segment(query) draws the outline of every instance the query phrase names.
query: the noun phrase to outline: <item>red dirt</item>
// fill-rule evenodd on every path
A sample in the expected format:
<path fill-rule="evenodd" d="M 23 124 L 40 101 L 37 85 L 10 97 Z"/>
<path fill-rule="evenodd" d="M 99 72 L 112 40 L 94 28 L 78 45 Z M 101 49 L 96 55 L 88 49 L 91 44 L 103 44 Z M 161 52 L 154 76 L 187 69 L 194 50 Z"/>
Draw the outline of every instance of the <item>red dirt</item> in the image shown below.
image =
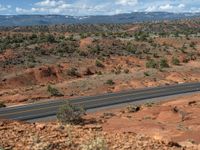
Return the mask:
<path fill-rule="evenodd" d="M 145 134 L 152 137 L 162 139 L 169 139 L 177 142 L 190 141 L 200 144 L 200 125 L 199 121 L 200 115 L 200 103 L 199 94 L 191 96 L 187 96 L 171 100 L 162 104 L 157 104 L 149 105 L 152 107 L 143 106 L 139 112 L 133 113 L 128 113 L 126 109 L 122 110 L 117 109 L 115 110 L 104 111 L 104 113 L 100 112 L 90 116 L 95 116 L 95 118 L 101 117 L 105 115 L 104 114 L 108 112 L 116 115 L 107 119 L 104 122 L 102 126 L 104 131 L 109 132 L 133 132 L 139 134 Z M 178 110 L 176 111 L 173 110 Z"/>

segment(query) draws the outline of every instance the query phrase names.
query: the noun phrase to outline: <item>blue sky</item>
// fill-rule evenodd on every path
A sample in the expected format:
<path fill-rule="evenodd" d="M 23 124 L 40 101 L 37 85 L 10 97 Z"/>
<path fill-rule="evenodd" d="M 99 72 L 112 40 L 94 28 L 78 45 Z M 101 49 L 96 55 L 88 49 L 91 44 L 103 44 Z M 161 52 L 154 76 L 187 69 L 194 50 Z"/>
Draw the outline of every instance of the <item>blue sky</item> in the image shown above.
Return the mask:
<path fill-rule="evenodd" d="M 156 11 L 179 12 L 200 12 L 200 0 L 0 0 L 0 14 L 52 14 L 75 15 L 110 15 L 122 13 L 126 13 L 138 11 L 145 11 L 149 12 Z"/>

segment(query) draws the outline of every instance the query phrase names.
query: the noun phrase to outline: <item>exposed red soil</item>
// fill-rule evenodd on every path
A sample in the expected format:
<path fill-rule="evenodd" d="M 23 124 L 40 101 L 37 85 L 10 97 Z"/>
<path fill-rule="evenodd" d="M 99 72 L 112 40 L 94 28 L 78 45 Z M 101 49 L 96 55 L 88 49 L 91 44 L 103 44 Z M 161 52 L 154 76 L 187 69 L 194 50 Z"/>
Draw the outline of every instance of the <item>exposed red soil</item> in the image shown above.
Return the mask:
<path fill-rule="evenodd" d="M 58 64 L 52 65 L 46 65 L 38 67 L 21 70 L 19 70 L 15 73 L 10 74 L 1 79 L 0 86 L 0 99 L 8 104 L 14 104 L 31 101 L 36 101 L 50 98 L 53 99 L 57 99 L 49 94 L 46 87 L 50 84 L 54 85 L 57 88 L 64 94 L 64 98 L 68 98 L 76 96 L 81 96 L 92 95 L 110 92 L 117 92 L 123 90 L 134 89 L 146 87 L 151 87 L 168 84 L 172 84 L 188 82 L 195 82 L 200 81 L 200 75 L 198 71 L 200 67 L 200 63 L 196 61 L 190 61 L 189 63 L 180 65 L 173 68 L 168 68 L 171 70 L 167 71 L 161 72 L 157 70 L 147 69 L 145 67 L 145 62 L 137 58 L 131 57 L 112 57 L 108 59 L 104 60 L 104 68 L 100 68 L 95 65 L 95 60 L 91 60 L 79 61 L 70 65 L 68 62 L 62 62 Z M 78 68 L 79 77 L 74 76 L 74 77 L 67 75 L 67 71 L 73 67 Z M 105 81 L 112 79 L 116 83 L 113 85 L 107 85 Z M 125 69 L 129 70 L 128 74 L 124 73 Z M 146 71 L 150 76 L 144 76 Z M 100 71 L 103 75 L 96 75 Z"/>
<path fill-rule="evenodd" d="M 200 144 L 200 124 L 199 120 L 200 116 L 200 103 L 199 94 L 191 96 L 187 96 L 171 100 L 167 102 L 159 104 L 149 104 L 146 106 L 141 107 L 140 111 L 133 113 L 129 112 L 127 109 L 121 110 L 115 109 L 117 110 L 107 111 L 105 109 L 104 113 L 98 113 L 94 115 L 96 118 L 104 116 L 106 119 L 105 114 L 108 113 L 114 114 L 113 116 L 109 117 L 105 121 L 102 126 L 104 131 L 109 132 L 131 132 L 143 134 L 153 137 L 157 139 L 165 139 L 172 140 L 178 142 L 191 141 L 195 143 Z"/>
<path fill-rule="evenodd" d="M 85 38 L 80 41 L 80 49 L 84 49 L 88 47 L 87 46 L 91 45 L 93 40 L 92 38 L 88 37 L 89 38 Z"/>
<path fill-rule="evenodd" d="M 4 53 L 0 54 L 0 61 L 5 61 L 7 59 L 11 59 L 15 57 L 16 56 L 13 51 L 12 49 L 7 49 Z"/>
<path fill-rule="evenodd" d="M 82 149 L 97 138 L 99 140 L 100 146 L 105 146 L 109 149 L 131 150 L 134 149 L 155 149 L 178 150 L 200 150 L 200 125 L 199 121 L 200 113 L 200 103 L 199 94 L 182 97 L 175 99 L 173 99 L 167 102 L 154 104 L 150 103 L 140 106 L 140 110 L 136 112 L 130 111 L 130 105 L 126 108 L 121 109 L 105 110 L 95 113 L 91 113 L 84 117 L 85 120 L 83 125 L 62 125 L 57 122 L 35 123 L 29 123 L 6 121 L 0 121 L 0 146 L 7 149 L 31 149 L 46 148 L 48 147 L 52 149 Z"/>

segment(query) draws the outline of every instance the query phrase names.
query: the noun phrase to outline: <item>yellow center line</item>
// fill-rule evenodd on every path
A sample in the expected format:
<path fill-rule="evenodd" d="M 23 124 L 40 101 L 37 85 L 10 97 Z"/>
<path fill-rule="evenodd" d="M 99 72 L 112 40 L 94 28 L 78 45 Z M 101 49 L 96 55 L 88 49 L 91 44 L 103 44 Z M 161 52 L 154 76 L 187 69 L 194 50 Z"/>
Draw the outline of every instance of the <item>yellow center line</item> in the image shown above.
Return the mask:
<path fill-rule="evenodd" d="M 4 115 L 0 115 L 0 117 L 11 115 L 25 113 L 37 111 L 44 110 L 52 108 L 56 108 L 59 106 L 50 106 L 52 107 L 39 108 L 28 110 L 21 111 L 17 112 L 14 112 L 8 113 Z M 128 94 L 121 96 L 115 96 L 101 99 L 97 99 L 88 101 L 89 102 L 93 102 L 97 101 L 97 102 L 105 100 L 107 100 L 115 98 L 122 98 L 127 96 L 131 96 L 131 95 L 133 96 L 138 94 L 133 93 L 132 94 Z M 152 94 L 163 91 L 166 91 L 166 89 L 160 89 L 162 90 L 154 91 L 155 92 L 149 91 L 142 93 L 144 94 L 148 94 L 148 93 Z M 77 104 L 81 104 L 84 102 L 77 102 L 79 103 L 74 103 Z M 183 87 L 181 88 L 186 88 L 184 87 Z"/>

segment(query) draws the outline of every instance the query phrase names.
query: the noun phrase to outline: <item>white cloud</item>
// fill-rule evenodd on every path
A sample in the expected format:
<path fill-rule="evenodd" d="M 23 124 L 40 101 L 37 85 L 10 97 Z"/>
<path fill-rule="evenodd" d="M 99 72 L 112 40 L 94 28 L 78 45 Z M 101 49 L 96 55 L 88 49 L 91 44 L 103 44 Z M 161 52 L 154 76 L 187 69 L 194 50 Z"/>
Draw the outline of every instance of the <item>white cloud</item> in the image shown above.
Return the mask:
<path fill-rule="evenodd" d="M 145 2 L 148 0 L 100 0 L 47 0 L 40 0 L 40 1 L 34 4 L 32 4 L 33 7 L 29 9 L 27 7 L 21 8 L 17 7 L 15 11 L 19 14 L 52 14 L 76 15 L 90 15 L 103 14 L 101 15 L 107 14 L 109 15 L 122 13 L 126 13 L 138 11 L 145 11 L 149 12 L 158 11 L 179 12 L 188 11 L 195 12 L 199 11 L 200 7 L 198 3 L 198 1 L 200 0 L 192 0 L 192 1 L 197 3 L 193 8 L 190 3 L 186 0 L 161 0 L 163 1 L 157 0 Z M 0 9 L 1 11 L 1 7 L 0 5 Z"/>
<path fill-rule="evenodd" d="M 167 5 L 161 5 L 159 8 L 159 9 L 165 11 L 174 9 L 173 8 L 173 6 L 169 4 L 165 4 Z"/>
<path fill-rule="evenodd" d="M 44 13 L 59 14 L 67 11 L 65 10 L 68 9 L 73 9 L 73 6 L 61 0 L 58 1 L 54 0 L 45 0 L 38 2 L 34 4 L 35 6 L 36 7 L 32 7 L 30 10 L 17 7 L 16 10 L 16 12 L 21 14 L 24 13 Z"/>
<path fill-rule="evenodd" d="M 177 7 L 182 9 L 183 8 L 185 7 L 185 4 L 179 4 Z"/>
<path fill-rule="evenodd" d="M 145 11 L 148 12 L 152 12 L 157 10 L 157 7 L 155 6 L 149 6 L 148 9 L 147 7 Z"/>
<path fill-rule="evenodd" d="M 6 6 L 0 4 L 0 11 L 5 11 L 11 8 L 11 6 L 10 5 L 6 5 Z"/>
<path fill-rule="evenodd" d="M 190 10 L 190 12 L 195 13 L 200 12 L 200 8 L 194 7 L 193 6 Z"/>
<path fill-rule="evenodd" d="M 116 4 L 126 6 L 130 5 L 133 6 L 137 4 L 138 2 L 138 0 L 116 0 Z"/>
<path fill-rule="evenodd" d="M 186 6 L 183 4 L 176 4 L 178 5 L 172 4 L 163 4 L 157 5 L 159 4 L 155 5 L 157 4 L 153 5 L 151 5 L 146 8 L 145 11 L 148 12 L 163 11 L 175 12 L 179 12 L 183 11 L 183 10 Z"/>
<path fill-rule="evenodd" d="M 61 0 L 57 1 L 53 0 L 43 0 L 45 1 L 41 1 L 34 4 L 37 6 L 42 7 L 54 7 L 59 6 L 65 4 L 65 2 Z"/>
<path fill-rule="evenodd" d="M 19 7 L 16 8 L 16 12 L 20 14 L 28 13 L 28 14 L 32 13 L 36 13 L 41 14 L 39 13 L 57 14 L 63 14 L 68 15 L 66 14 L 73 15 L 86 15 L 86 13 L 93 14 L 97 13 L 102 14 L 103 14 L 106 12 L 108 14 L 115 12 L 110 8 L 110 5 L 113 3 L 104 3 L 96 4 L 86 3 L 85 0 L 80 0 L 72 4 L 72 3 L 70 4 L 65 1 L 61 0 L 55 1 L 57 0 L 44 0 L 34 4 L 34 7 L 28 10 L 28 9 L 19 8 Z"/>
<path fill-rule="evenodd" d="M 15 8 L 17 9 L 15 9 L 17 13 L 24 13 L 25 10 L 21 8 L 17 7 Z"/>

